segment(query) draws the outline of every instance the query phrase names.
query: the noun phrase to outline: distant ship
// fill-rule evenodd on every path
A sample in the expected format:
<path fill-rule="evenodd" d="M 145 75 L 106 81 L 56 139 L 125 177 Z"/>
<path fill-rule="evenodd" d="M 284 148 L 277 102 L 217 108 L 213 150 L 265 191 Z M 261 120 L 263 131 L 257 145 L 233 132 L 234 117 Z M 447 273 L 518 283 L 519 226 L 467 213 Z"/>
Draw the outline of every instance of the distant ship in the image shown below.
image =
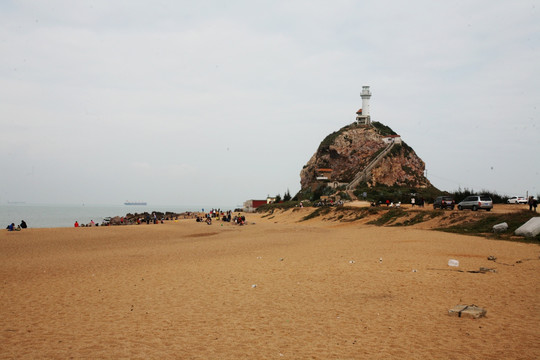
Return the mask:
<path fill-rule="evenodd" d="M 134 202 L 127 201 L 123 203 L 125 204 L 123 205 L 131 205 L 146 206 L 147 204 L 147 202 Z"/>

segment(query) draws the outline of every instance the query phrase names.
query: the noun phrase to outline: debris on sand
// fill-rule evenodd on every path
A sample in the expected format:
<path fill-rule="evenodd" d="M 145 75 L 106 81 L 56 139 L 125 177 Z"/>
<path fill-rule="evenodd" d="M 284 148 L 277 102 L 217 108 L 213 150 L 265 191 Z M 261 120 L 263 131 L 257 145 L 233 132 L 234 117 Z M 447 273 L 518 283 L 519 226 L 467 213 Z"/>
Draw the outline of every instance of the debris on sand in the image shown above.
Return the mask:
<path fill-rule="evenodd" d="M 473 304 L 474 305 L 457 305 L 453 308 L 448 311 L 448 315 L 453 316 L 461 317 L 465 317 L 477 319 L 486 316 L 487 310 L 483 308 L 477 306 Z"/>

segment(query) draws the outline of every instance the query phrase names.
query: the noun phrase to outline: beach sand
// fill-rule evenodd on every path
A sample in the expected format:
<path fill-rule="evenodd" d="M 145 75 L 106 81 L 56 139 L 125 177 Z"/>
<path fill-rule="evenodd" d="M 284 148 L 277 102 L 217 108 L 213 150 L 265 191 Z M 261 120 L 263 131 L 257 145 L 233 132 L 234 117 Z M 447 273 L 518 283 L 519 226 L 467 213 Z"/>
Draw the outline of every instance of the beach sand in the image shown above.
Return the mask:
<path fill-rule="evenodd" d="M 18 232 L 0 231 L 0 271 L 1 297 L 0 358 L 33 359 L 37 358 L 230 359 L 534 359 L 540 358 L 540 249 L 537 245 L 450 234 L 417 228 L 368 226 L 362 223 L 342 223 L 313 220 L 298 223 L 312 208 L 271 216 L 247 215 L 248 225 L 243 227 L 215 222 L 210 226 L 190 220 L 154 225 L 82 228 L 30 229 Z M 448 310 L 458 304 L 477 305 L 487 309 L 487 317 L 478 319 L 448 316 Z M 468 273 L 481 267 L 495 268 L 496 272 Z M 457 268 L 446 265 L 451 258 L 460 261 Z M 490 255 L 497 256 L 497 262 L 488 261 Z"/>

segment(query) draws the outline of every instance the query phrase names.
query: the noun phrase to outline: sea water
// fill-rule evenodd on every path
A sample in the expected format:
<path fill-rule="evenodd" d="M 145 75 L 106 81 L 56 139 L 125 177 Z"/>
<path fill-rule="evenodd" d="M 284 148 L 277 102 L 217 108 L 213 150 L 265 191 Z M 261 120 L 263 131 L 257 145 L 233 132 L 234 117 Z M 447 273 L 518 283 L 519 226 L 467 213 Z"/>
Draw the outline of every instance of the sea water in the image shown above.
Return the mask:
<path fill-rule="evenodd" d="M 0 207 L 0 229 L 5 229 L 9 224 L 14 223 L 18 226 L 23 219 L 30 228 L 73 227 L 76 220 L 80 224 L 87 224 L 92 221 L 101 224 L 105 217 L 124 216 L 129 213 L 142 213 L 146 212 L 151 213 L 155 211 L 164 213 L 168 211 L 178 213 L 189 211 L 208 211 L 212 208 L 203 206 L 150 206 L 104 205 L 47 205 L 25 204 L 2 204 Z M 214 207 L 223 210 L 234 210 L 234 207 Z"/>

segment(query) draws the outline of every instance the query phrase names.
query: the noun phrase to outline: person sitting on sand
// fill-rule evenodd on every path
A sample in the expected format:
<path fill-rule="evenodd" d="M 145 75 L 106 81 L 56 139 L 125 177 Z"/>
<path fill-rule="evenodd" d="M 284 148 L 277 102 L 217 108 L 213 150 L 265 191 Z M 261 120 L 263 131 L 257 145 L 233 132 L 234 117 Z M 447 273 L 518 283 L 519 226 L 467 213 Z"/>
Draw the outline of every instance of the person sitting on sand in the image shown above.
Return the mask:
<path fill-rule="evenodd" d="M 14 231 L 14 223 L 12 223 L 10 224 L 5 228 L 9 231 Z"/>
<path fill-rule="evenodd" d="M 23 220 L 22 219 L 20 226 L 22 229 L 26 229 L 27 227 L 27 225 L 25 221 Z"/>
<path fill-rule="evenodd" d="M 79 225 L 78 221 L 75 221 L 74 226 L 75 227 L 79 227 Z"/>
<path fill-rule="evenodd" d="M 207 217 L 206 222 L 209 226 L 210 225 L 212 224 L 212 220 L 211 217 Z"/>
<path fill-rule="evenodd" d="M 235 217 L 235 221 L 234 219 L 235 224 L 240 225 L 245 225 L 245 216 L 240 216 L 240 213 L 239 215 L 238 213 L 239 216 Z"/>

